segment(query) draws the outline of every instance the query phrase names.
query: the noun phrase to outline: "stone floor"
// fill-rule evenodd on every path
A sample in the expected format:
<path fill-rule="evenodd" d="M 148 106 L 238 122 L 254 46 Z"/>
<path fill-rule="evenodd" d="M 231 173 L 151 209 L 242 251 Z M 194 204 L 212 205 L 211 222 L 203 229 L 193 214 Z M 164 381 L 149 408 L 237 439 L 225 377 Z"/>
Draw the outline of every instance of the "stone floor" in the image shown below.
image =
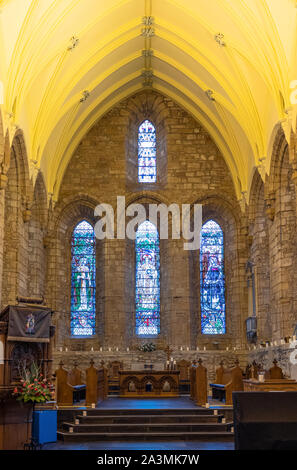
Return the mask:
<path fill-rule="evenodd" d="M 43 450 L 234 450 L 234 442 L 214 441 L 189 441 L 135 442 L 118 441 L 114 442 L 107 441 L 101 442 L 87 442 L 75 443 L 59 441 L 54 443 L 43 444 Z M 139 399 L 108 397 L 104 402 L 100 403 L 98 407 L 106 409 L 125 409 L 129 408 L 134 409 L 181 409 L 190 408 L 197 409 L 197 407 L 189 397 L 185 396 L 176 398 L 145 398 Z M 210 407 L 220 407 L 222 403 L 210 402 Z"/>
<path fill-rule="evenodd" d="M 73 443 L 58 441 L 55 443 L 44 444 L 41 450 L 234 450 L 234 444 L 231 442 L 224 442 L 194 441 L 148 442 L 125 442 L 119 441 L 115 442 L 105 441 L 107 442 Z"/>

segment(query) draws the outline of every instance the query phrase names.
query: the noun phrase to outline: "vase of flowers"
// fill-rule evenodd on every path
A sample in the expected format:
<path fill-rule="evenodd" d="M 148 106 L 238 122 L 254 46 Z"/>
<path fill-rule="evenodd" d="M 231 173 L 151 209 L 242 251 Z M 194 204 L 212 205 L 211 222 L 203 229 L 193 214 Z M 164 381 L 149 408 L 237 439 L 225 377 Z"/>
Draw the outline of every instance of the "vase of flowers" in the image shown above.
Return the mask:
<path fill-rule="evenodd" d="M 36 403 L 45 403 L 53 399 L 54 395 L 54 387 L 42 374 L 38 365 L 34 361 L 28 369 L 25 365 L 19 368 L 19 373 L 21 377 L 20 384 L 16 385 L 12 394 L 16 399 L 17 401 L 21 402 L 22 406 L 27 406 L 31 405 L 30 410 L 32 414 L 32 423 L 31 442 L 27 444 L 28 448 L 32 448 L 36 447 L 36 443 L 33 437 L 34 419 L 34 412 Z"/>
<path fill-rule="evenodd" d="M 54 393 L 52 384 L 48 380 L 43 377 L 37 364 L 33 362 L 29 369 L 24 367 L 21 369 L 20 374 L 21 376 L 20 385 L 16 386 L 13 393 L 17 400 L 25 403 L 30 402 L 33 404 L 38 403 L 44 403 L 53 399 Z"/>

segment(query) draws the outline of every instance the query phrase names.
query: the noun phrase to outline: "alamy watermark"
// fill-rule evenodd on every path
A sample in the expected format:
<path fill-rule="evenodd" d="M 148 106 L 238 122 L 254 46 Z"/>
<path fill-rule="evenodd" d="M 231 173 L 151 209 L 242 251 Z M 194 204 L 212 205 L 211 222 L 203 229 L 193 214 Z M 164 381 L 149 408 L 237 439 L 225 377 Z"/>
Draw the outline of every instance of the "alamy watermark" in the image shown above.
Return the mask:
<path fill-rule="evenodd" d="M 95 217 L 101 217 L 96 223 L 94 229 L 96 237 L 101 240 L 106 239 L 126 239 L 135 240 L 138 227 L 147 220 L 153 224 L 158 228 L 160 239 L 169 239 L 169 221 L 171 218 L 171 239 L 181 239 L 181 235 L 184 240 L 184 250 L 197 250 L 200 246 L 200 232 L 202 225 L 202 204 L 182 204 L 181 207 L 177 204 L 173 203 L 168 206 L 164 204 L 149 204 L 145 206 L 143 204 L 133 203 L 126 207 L 126 203 L 125 196 L 117 196 L 116 218 L 112 205 L 104 203 L 97 205 L 94 212 Z M 131 218 L 126 224 L 126 217 Z"/>

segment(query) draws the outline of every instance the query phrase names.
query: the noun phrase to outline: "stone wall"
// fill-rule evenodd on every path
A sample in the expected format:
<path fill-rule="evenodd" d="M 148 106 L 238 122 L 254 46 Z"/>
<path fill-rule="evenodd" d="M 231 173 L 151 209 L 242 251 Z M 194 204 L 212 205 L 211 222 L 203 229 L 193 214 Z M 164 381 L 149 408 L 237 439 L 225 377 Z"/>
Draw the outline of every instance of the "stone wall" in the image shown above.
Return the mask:
<path fill-rule="evenodd" d="M 41 171 L 36 178 L 29 178 L 28 162 L 21 130 L 17 131 L 1 170 L 8 180 L 0 191 L 0 239 L 5 238 L 0 250 L 1 304 L 15 303 L 17 296 L 45 296 L 46 302 L 55 312 L 54 364 L 58 364 L 61 358 L 70 366 L 76 358 L 85 369 L 91 357 L 108 361 L 122 358 L 126 367 L 147 361 L 160 363 L 166 359 L 163 349 L 169 344 L 174 350 L 174 358 L 196 359 L 201 355 L 213 379 L 215 367 L 223 357 L 228 367 L 233 364 L 235 356 L 239 356 L 242 367 L 254 359 L 263 360 L 268 369 L 276 356 L 287 373 L 295 373 L 289 360 L 290 348 L 286 345 L 264 349 L 259 348 L 260 341 L 274 341 L 293 334 L 297 318 L 297 284 L 296 205 L 296 163 L 282 131 L 277 134 L 273 148 L 270 173 L 263 178 L 256 169 L 246 210 L 242 212 L 236 199 L 231 176 L 222 155 L 205 129 L 173 101 L 154 92 L 142 92 L 116 105 L 94 125 L 75 151 L 65 173 L 57 203 L 49 202 Z M 200 278 L 198 252 L 183 250 L 183 240 L 160 240 L 161 276 L 161 334 L 154 341 L 159 349 L 149 359 L 137 349 L 142 340 L 135 336 L 135 251 L 134 242 L 129 240 L 98 240 L 96 248 L 96 312 L 97 318 L 96 333 L 91 339 L 71 338 L 70 333 L 70 243 L 73 227 L 84 219 L 95 225 L 94 208 L 101 202 L 109 203 L 116 209 L 117 195 L 125 196 L 127 205 L 133 202 L 147 203 L 203 203 L 203 220 L 215 219 L 221 226 L 224 234 L 226 288 L 226 335 L 216 336 L 200 335 Z M 137 160 L 137 128 L 146 117 L 154 122 L 157 134 L 158 182 L 151 185 L 140 185 L 136 180 Z M 258 323 L 258 349 L 248 348 L 245 336 L 245 319 L 248 315 L 246 262 L 250 260 L 255 273 L 255 300 Z M 4 159 L 4 138 L 0 135 L 0 161 Z"/>
<path fill-rule="evenodd" d="M 71 338 L 69 334 L 70 310 L 70 241 L 71 233 L 76 224 L 84 218 L 94 224 L 93 210 L 98 203 L 109 203 L 116 209 L 117 195 L 126 196 L 126 202 L 180 204 L 200 202 L 204 205 L 204 221 L 213 218 L 223 227 L 225 241 L 225 255 L 227 335 L 207 336 L 200 334 L 199 262 L 197 253 L 183 250 L 183 240 L 160 240 L 161 306 L 161 332 L 158 338 L 153 340 L 160 349 L 169 344 L 174 347 L 203 347 L 212 348 L 241 347 L 245 344 L 244 321 L 247 314 L 246 297 L 245 264 L 247 259 L 247 246 L 243 231 L 239 205 L 236 200 L 232 180 L 224 160 L 218 149 L 205 129 L 188 114 L 172 101 L 156 93 L 140 93 L 116 106 L 95 124 L 76 149 L 65 173 L 61 187 L 58 201 L 53 212 L 50 226 L 51 246 L 48 256 L 49 280 L 47 295 L 48 301 L 55 311 L 55 321 L 57 325 L 56 347 L 76 345 L 80 348 L 116 346 L 124 350 L 128 347 L 135 347 L 143 342 L 134 334 L 135 322 L 134 292 L 135 280 L 135 254 L 134 243 L 128 240 L 112 240 L 98 241 L 97 254 L 97 295 L 101 299 L 97 307 L 97 331 L 95 337 L 86 340 Z M 133 187 L 132 179 L 137 161 L 137 127 L 146 118 L 152 118 L 156 126 L 157 146 L 161 177 L 156 184 L 140 186 L 136 180 Z"/>

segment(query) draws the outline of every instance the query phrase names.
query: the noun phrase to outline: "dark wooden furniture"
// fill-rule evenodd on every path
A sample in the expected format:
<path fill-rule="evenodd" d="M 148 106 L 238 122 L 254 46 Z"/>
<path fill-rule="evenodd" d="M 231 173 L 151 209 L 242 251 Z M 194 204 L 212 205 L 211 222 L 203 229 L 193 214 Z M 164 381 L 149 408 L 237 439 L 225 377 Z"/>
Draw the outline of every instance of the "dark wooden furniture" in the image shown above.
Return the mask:
<path fill-rule="evenodd" d="M 98 369 L 94 367 L 94 361 L 91 361 L 90 366 L 86 371 L 86 405 L 90 406 L 93 404 L 97 404 L 98 402 L 107 398 L 108 388 L 107 377 L 107 373 L 106 368 L 102 367 Z"/>
<path fill-rule="evenodd" d="M 285 378 L 282 370 L 279 366 L 277 366 L 278 361 L 275 358 L 273 361 L 273 366 L 269 369 L 265 375 L 265 378 L 268 379 L 276 379 L 276 380 Z"/>
<path fill-rule="evenodd" d="M 202 365 L 202 361 L 200 358 L 197 365 L 195 360 L 190 370 L 190 395 L 197 405 L 204 406 L 208 402 L 207 391 L 207 369 Z"/>
<path fill-rule="evenodd" d="M 9 305 L 3 309 L 0 316 L 0 385 L 9 385 L 18 383 L 20 379 L 19 370 L 20 367 L 30 367 L 33 361 L 39 365 L 44 377 L 51 377 L 52 371 L 52 341 L 55 331 L 55 327 L 51 325 L 48 326 L 46 338 L 37 338 L 32 335 L 14 338 L 9 337 L 8 332 L 11 324 L 12 312 L 17 310 L 20 315 L 24 315 L 25 320 L 28 316 L 28 312 L 33 314 L 35 318 L 48 312 L 51 317 L 54 312 L 45 305 L 25 303 L 16 305 Z"/>
<path fill-rule="evenodd" d="M 70 374 L 63 368 L 63 364 L 64 363 L 60 362 L 59 369 L 55 371 L 56 381 L 56 400 L 58 406 L 71 406 L 75 403 L 78 403 L 85 400 L 86 396 L 86 385 L 81 383 L 77 383 L 73 385 L 68 381 L 77 382 L 74 378 L 79 378 L 80 374 L 76 367 L 72 370 Z"/>
<path fill-rule="evenodd" d="M 176 369 L 180 371 L 180 392 L 183 393 L 189 393 L 190 389 L 190 374 L 191 362 L 183 359 L 179 361 L 178 361 L 176 365 Z"/>
<path fill-rule="evenodd" d="M 12 395 L 14 387 L 0 386 L 0 450 L 23 450 L 25 442 L 30 441 L 31 435 L 33 405 L 29 403 L 25 404 L 18 401 Z"/>
<path fill-rule="evenodd" d="M 180 373 L 176 370 L 162 371 L 119 371 L 120 389 L 120 397 L 145 397 L 149 396 L 166 397 L 174 397 L 179 396 L 179 377 Z"/>
<path fill-rule="evenodd" d="M 251 393 L 247 392 L 233 392 L 233 399 L 234 428 L 235 442 L 235 450 L 297 450 L 297 392 L 255 392 Z"/>
<path fill-rule="evenodd" d="M 263 391 L 267 392 L 272 391 L 297 391 L 297 382 L 292 379 L 265 379 L 262 383 L 255 379 L 251 379 L 247 380 L 243 380 L 244 387 L 244 391 L 249 392 Z"/>
<path fill-rule="evenodd" d="M 243 391 L 243 374 L 238 361 L 235 361 L 235 367 L 229 370 L 223 368 L 223 362 L 221 362 L 219 367 L 216 372 L 216 383 L 211 383 L 210 386 L 212 390 L 212 398 L 217 399 L 221 401 L 225 401 L 225 405 L 232 405 L 232 391 Z"/>
<path fill-rule="evenodd" d="M 119 361 L 113 361 L 108 363 L 108 374 L 109 378 L 114 379 L 118 379 L 119 377 L 119 371 L 123 369 L 123 362 Z"/>

